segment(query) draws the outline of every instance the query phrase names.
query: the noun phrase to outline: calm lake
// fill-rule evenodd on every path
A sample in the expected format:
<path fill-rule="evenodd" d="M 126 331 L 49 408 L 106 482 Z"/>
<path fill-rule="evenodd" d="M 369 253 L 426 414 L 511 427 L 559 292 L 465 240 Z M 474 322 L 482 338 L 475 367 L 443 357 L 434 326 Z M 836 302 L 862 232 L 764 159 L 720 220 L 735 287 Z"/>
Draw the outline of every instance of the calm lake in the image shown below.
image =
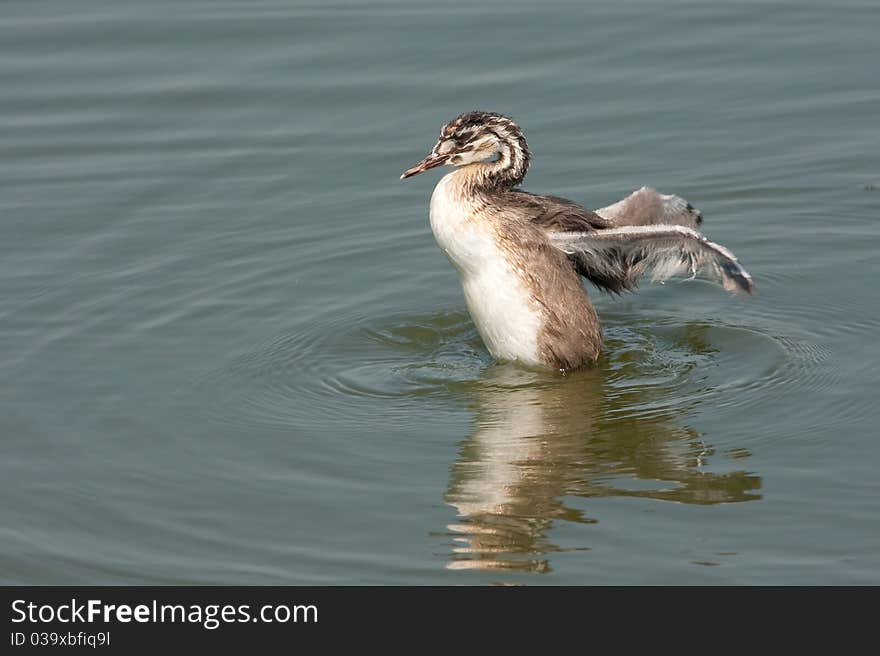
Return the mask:
<path fill-rule="evenodd" d="M 4 2 L 0 31 L 0 426 L 0 582 L 8 584 L 755 584 L 880 583 L 880 406 L 877 387 L 880 361 L 880 5 L 865 2 L 416 2 L 180 1 L 74 2 Z M 648 282 L 634 295 L 612 297 L 590 289 L 605 330 L 606 349 L 599 368 L 563 376 L 492 363 L 467 313 L 457 275 L 432 239 L 427 205 L 438 171 L 400 182 L 399 173 L 425 156 L 443 123 L 472 108 L 506 113 L 521 124 L 535 158 L 523 188 L 601 208 L 644 184 L 682 195 L 703 211 L 705 234 L 733 250 L 756 280 L 757 296 L 742 299 L 704 281 Z"/>

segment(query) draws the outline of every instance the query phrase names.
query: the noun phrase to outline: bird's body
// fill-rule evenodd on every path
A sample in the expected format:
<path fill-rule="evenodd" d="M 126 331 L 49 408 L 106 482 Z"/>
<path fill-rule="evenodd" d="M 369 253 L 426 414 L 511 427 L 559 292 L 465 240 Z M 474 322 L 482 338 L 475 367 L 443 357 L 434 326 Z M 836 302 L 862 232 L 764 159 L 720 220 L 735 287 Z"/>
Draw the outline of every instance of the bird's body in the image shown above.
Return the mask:
<path fill-rule="evenodd" d="M 512 211 L 490 195 L 474 193 L 469 179 L 473 173 L 466 167 L 447 174 L 438 184 L 431 198 L 430 221 L 436 241 L 458 271 L 469 312 L 490 353 L 498 360 L 513 360 L 534 366 L 550 365 L 559 368 L 572 368 L 588 364 L 597 358 L 601 342 L 601 331 L 594 309 L 575 271 L 563 253 L 549 244 L 541 229 L 528 220 L 528 215 Z"/>
<path fill-rule="evenodd" d="M 693 229 L 700 221 L 700 214 L 678 196 L 665 196 L 646 188 L 596 213 L 560 197 L 532 195 L 516 188 L 528 169 L 529 153 L 520 129 L 510 119 L 496 114 L 470 111 L 444 127 L 437 145 L 427 158 L 400 177 L 407 177 L 447 162 L 459 166 L 437 184 L 430 202 L 430 222 L 436 241 L 458 271 L 468 309 L 487 348 L 496 359 L 518 361 L 527 365 L 571 369 L 595 363 L 601 348 L 601 326 L 579 274 L 602 288 L 617 292 L 632 289 L 646 268 L 653 267 L 656 279 L 683 270 L 693 274 L 706 267 L 730 289 L 752 290 L 751 279 L 726 249 L 705 239 Z"/>

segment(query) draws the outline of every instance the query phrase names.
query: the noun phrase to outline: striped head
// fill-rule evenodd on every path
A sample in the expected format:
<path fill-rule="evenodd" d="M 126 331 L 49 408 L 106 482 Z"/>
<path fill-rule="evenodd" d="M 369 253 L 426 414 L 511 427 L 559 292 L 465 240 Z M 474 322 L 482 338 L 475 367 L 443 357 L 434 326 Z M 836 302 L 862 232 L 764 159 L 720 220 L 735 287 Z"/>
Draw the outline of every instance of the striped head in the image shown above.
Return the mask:
<path fill-rule="evenodd" d="M 484 162 L 488 179 L 497 184 L 513 186 L 520 183 L 525 176 L 529 161 L 529 151 L 520 127 L 508 117 L 495 113 L 474 111 L 462 114 L 442 128 L 437 142 L 427 157 L 401 175 L 401 180 L 442 165 L 463 166 Z"/>

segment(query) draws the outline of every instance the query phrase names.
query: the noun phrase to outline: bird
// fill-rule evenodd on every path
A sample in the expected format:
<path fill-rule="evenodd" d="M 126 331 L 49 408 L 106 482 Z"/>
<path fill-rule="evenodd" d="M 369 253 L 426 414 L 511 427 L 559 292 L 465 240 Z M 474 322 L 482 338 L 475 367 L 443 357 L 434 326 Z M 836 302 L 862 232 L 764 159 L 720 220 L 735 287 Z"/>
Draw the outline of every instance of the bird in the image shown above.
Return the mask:
<path fill-rule="evenodd" d="M 442 126 L 437 142 L 425 158 L 401 174 L 403 180 L 441 166 L 454 167 L 437 184 L 430 199 L 429 220 L 435 240 L 458 273 L 468 310 L 488 351 L 495 360 L 514 362 L 529 367 L 568 371 L 596 365 L 602 349 L 602 328 L 582 277 L 603 291 L 618 294 L 635 290 L 642 275 L 649 271 L 656 282 L 678 274 L 701 275 L 721 284 L 727 291 L 751 294 L 756 290 L 751 277 L 728 248 L 709 240 L 697 230 L 703 220 L 701 212 L 683 198 L 644 186 L 610 206 L 593 211 L 562 197 L 530 193 L 520 188 L 529 168 L 531 154 L 521 128 L 508 116 L 492 112 L 468 111 Z"/>

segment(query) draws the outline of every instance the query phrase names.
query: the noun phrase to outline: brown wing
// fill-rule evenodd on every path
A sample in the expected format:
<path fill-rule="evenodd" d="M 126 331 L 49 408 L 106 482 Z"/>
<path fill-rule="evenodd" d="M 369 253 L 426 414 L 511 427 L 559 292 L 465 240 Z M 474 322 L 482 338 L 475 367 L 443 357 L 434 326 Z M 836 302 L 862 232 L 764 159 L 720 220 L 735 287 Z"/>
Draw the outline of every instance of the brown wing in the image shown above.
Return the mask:
<path fill-rule="evenodd" d="M 751 277 L 728 249 L 707 239 L 693 229 L 684 226 L 655 225 L 651 226 L 629 226 L 589 232 L 550 232 L 546 234 L 554 246 L 567 254 L 582 275 L 598 286 L 610 291 L 619 292 L 634 289 L 640 276 L 648 270 L 652 271 L 654 280 L 664 280 L 674 275 L 689 274 L 694 278 L 699 272 L 722 284 L 727 291 L 753 293 L 754 287 Z"/>
<path fill-rule="evenodd" d="M 519 210 L 544 232 L 553 245 L 566 253 L 578 273 L 600 288 L 615 293 L 634 290 L 640 276 L 650 269 L 656 281 L 681 273 L 695 274 L 702 272 L 731 291 L 753 292 L 754 288 L 751 278 L 727 249 L 707 239 L 694 229 L 702 220 L 700 212 L 681 197 L 660 194 L 655 190 L 644 187 L 616 204 L 595 212 L 564 198 L 531 194 L 518 190 L 510 192 L 507 206 Z"/>
<path fill-rule="evenodd" d="M 616 227 L 655 225 L 680 225 L 696 229 L 702 221 L 702 214 L 688 202 L 679 196 L 662 194 L 651 188 L 643 187 L 616 203 L 595 212 Z"/>

